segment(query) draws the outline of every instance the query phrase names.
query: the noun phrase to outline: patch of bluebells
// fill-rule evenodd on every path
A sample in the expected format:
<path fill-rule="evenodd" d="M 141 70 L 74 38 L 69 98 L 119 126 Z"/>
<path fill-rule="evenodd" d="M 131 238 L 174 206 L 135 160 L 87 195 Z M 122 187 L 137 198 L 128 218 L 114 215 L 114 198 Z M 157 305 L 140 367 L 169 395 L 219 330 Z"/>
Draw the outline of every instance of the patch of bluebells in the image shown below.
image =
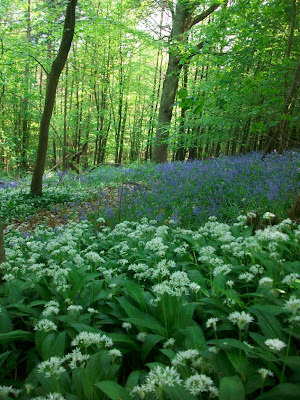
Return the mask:
<path fill-rule="evenodd" d="M 21 182 L 18 180 L 5 180 L 1 179 L 0 184 L 0 189 L 17 188 L 20 184 Z"/>
<path fill-rule="evenodd" d="M 232 222 L 241 212 L 247 212 L 254 209 L 262 213 L 269 209 L 276 214 L 283 215 L 292 204 L 300 188 L 299 172 L 300 168 L 300 152 L 291 151 L 282 156 L 276 154 L 268 155 L 263 162 L 260 153 L 256 153 L 183 163 L 169 163 L 156 165 L 150 164 L 137 167 L 133 169 L 118 168 L 109 173 L 115 174 L 117 170 L 123 177 L 123 182 L 132 181 L 137 183 L 130 188 L 125 185 L 122 190 L 121 207 L 121 219 L 135 220 L 143 216 L 163 222 L 169 219 L 180 220 L 182 225 L 192 227 L 205 222 L 209 216 L 216 215 L 220 221 Z M 111 213 L 109 206 L 106 201 L 105 207 L 109 218 Z M 103 177 L 103 171 L 99 170 L 99 179 Z M 138 182 L 143 182 L 146 187 L 142 186 Z M 94 175 L 96 181 L 96 171 Z"/>

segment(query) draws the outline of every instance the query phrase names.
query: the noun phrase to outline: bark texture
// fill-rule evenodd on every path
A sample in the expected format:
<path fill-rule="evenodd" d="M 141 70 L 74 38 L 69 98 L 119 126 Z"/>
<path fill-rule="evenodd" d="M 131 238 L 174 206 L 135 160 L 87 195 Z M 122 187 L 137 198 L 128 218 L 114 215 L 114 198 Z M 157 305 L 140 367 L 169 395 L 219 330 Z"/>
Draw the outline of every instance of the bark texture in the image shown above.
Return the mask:
<path fill-rule="evenodd" d="M 31 193 L 38 196 L 42 195 L 42 180 L 45 168 L 47 150 L 48 146 L 49 128 L 54 106 L 57 87 L 60 75 L 65 65 L 74 35 L 75 23 L 75 13 L 77 2 L 77 0 L 70 0 L 67 6 L 66 11 L 62 39 L 58 53 L 52 65 L 51 70 L 47 78 L 46 94 L 44 108 L 40 124 L 38 150 L 34 170 L 31 183 Z"/>

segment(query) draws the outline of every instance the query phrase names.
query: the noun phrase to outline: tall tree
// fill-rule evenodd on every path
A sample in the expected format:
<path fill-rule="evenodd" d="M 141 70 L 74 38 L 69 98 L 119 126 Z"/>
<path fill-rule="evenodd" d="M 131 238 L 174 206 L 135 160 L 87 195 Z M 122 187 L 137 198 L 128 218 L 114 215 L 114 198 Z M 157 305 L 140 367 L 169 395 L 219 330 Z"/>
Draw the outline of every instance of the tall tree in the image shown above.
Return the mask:
<path fill-rule="evenodd" d="M 172 28 L 169 39 L 170 46 L 168 64 L 163 86 L 162 94 L 159 111 L 155 142 L 153 150 L 152 161 L 159 162 L 165 162 L 167 158 L 167 150 L 168 146 L 167 141 L 169 134 L 169 128 L 172 117 L 172 108 L 174 103 L 179 80 L 180 73 L 183 66 L 181 55 L 182 48 L 187 41 L 188 35 L 188 31 L 194 26 L 205 19 L 219 7 L 220 3 L 213 4 L 207 9 L 198 14 L 194 15 L 202 1 L 177 0 L 175 7 L 170 1 L 170 10 L 172 14 Z M 202 48 L 202 43 L 199 43 L 199 48 Z"/>
<path fill-rule="evenodd" d="M 47 78 L 47 83 L 45 101 L 42 117 L 40 122 L 39 139 L 37 154 L 34 170 L 31 183 L 31 193 L 38 196 L 42 195 L 42 180 L 45 167 L 49 133 L 49 128 L 55 101 L 57 87 L 60 75 L 65 65 L 74 35 L 75 23 L 75 13 L 77 2 L 77 0 L 70 0 L 66 9 L 62 40 L 56 57 L 53 63 L 49 74 Z"/>
<path fill-rule="evenodd" d="M 6 260 L 5 254 L 4 239 L 3 226 L 0 218 L 0 264 Z"/>

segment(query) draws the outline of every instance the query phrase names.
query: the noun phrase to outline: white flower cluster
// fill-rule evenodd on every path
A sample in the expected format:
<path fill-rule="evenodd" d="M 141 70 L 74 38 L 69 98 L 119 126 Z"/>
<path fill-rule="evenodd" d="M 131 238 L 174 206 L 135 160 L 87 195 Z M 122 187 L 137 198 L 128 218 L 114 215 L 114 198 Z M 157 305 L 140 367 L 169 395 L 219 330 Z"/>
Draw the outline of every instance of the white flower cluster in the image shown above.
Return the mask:
<path fill-rule="evenodd" d="M 61 394 L 56 392 L 53 392 L 48 394 L 45 396 L 41 396 L 35 397 L 31 400 L 65 400 L 65 399 Z"/>
<path fill-rule="evenodd" d="M 51 358 L 38 364 L 37 369 L 38 372 L 42 373 L 47 377 L 52 377 L 50 376 L 56 377 L 65 371 L 65 367 L 62 367 L 62 363 L 64 362 L 64 357 L 51 357 Z"/>
<path fill-rule="evenodd" d="M 296 296 L 291 296 L 289 300 L 285 302 L 284 308 L 289 312 L 295 317 L 297 313 L 300 308 L 300 299 L 295 297 Z"/>
<path fill-rule="evenodd" d="M 211 378 L 206 375 L 202 374 L 194 374 L 189 377 L 189 378 L 185 380 L 184 385 L 187 390 L 193 395 L 196 396 L 201 394 L 202 393 L 207 392 L 210 394 L 210 398 L 217 397 L 219 396 L 219 392 L 217 388 L 214 386 L 213 381 Z"/>
<path fill-rule="evenodd" d="M 40 331 L 47 332 L 54 330 L 57 330 L 57 325 L 48 319 L 42 319 L 35 325 L 34 330 Z"/>
<path fill-rule="evenodd" d="M 50 316 L 54 314 L 55 315 L 59 314 L 59 303 L 56 301 L 49 301 L 49 302 L 45 304 L 43 313 L 41 314 L 45 317 L 46 317 Z"/>
<path fill-rule="evenodd" d="M 187 350 L 178 352 L 172 360 L 171 362 L 173 366 L 184 365 L 185 365 L 186 361 L 189 360 L 193 362 L 197 359 L 199 358 L 200 354 L 198 350 L 194 349 L 189 349 Z"/>
<path fill-rule="evenodd" d="M 249 326 L 247 325 L 255 320 L 254 319 L 249 313 L 245 313 L 244 311 L 240 312 L 236 312 L 238 311 L 231 313 L 228 318 L 230 322 L 231 322 L 235 325 L 237 325 L 240 330 L 245 329 Z"/>
<path fill-rule="evenodd" d="M 287 346 L 284 342 L 277 338 L 273 339 L 268 339 L 264 342 L 268 347 L 270 350 L 275 352 L 280 351 Z"/>
<path fill-rule="evenodd" d="M 156 237 L 147 242 L 145 246 L 145 249 L 153 252 L 157 255 L 162 257 L 165 256 L 166 251 L 168 248 L 168 246 L 163 243 L 163 238 L 158 236 L 159 237 Z"/>
<path fill-rule="evenodd" d="M 156 366 L 150 371 L 146 377 L 144 385 L 138 385 L 133 388 L 131 392 L 132 395 L 138 394 L 142 399 L 147 393 L 152 393 L 156 394 L 160 390 L 166 386 L 175 386 L 175 384 L 181 384 L 182 380 L 180 376 L 174 367 L 168 367 L 168 366 L 164 368 L 160 366 Z"/>
<path fill-rule="evenodd" d="M 267 376 L 273 377 L 274 375 L 275 374 L 271 371 L 265 368 L 261 368 L 256 371 L 261 375 L 263 381 L 265 380 Z"/>
<path fill-rule="evenodd" d="M 90 355 L 86 354 L 82 354 L 79 348 L 75 348 L 72 352 L 67 354 L 64 358 L 64 361 L 67 361 L 70 368 L 73 369 L 78 368 L 82 368 L 84 367 L 86 362 L 90 357 Z"/>
<path fill-rule="evenodd" d="M 185 294 L 188 294 L 189 290 L 188 289 L 194 290 L 196 288 L 193 284 L 191 288 L 192 283 L 188 277 L 187 273 L 182 271 L 176 271 L 170 275 L 169 279 L 165 280 L 161 283 L 152 286 L 153 291 L 160 296 L 167 294 L 171 296 L 180 297 Z M 199 288 L 197 286 L 197 291 Z"/>
<path fill-rule="evenodd" d="M 15 396 L 13 397 L 18 397 L 18 396 L 22 390 L 14 388 L 11 386 L 6 386 L 0 385 L 0 398 L 6 399 L 10 395 Z"/>
<path fill-rule="evenodd" d="M 103 344 L 104 346 L 105 347 L 109 347 L 113 346 L 113 342 L 111 338 L 104 334 L 94 333 L 83 331 L 78 334 L 72 341 L 70 346 L 81 346 L 88 347 L 92 345 L 96 345 L 100 348 Z"/>
<path fill-rule="evenodd" d="M 283 278 L 282 282 L 283 284 L 292 285 L 296 280 L 300 280 L 300 274 L 298 273 L 291 273 L 287 275 Z"/>

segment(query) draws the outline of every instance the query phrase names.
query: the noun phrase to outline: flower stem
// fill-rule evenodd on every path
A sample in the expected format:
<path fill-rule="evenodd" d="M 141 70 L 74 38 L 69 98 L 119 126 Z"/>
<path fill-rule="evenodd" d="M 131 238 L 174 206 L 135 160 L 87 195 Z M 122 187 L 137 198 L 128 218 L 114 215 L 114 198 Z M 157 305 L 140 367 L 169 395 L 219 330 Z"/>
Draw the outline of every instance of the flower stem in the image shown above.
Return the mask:
<path fill-rule="evenodd" d="M 291 324 L 291 326 L 289 336 L 286 352 L 285 356 L 284 363 L 282 370 L 281 378 L 280 379 L 280 384 L 283 381 L 286 367 L 287 361 L 288 356 L 291 342 L 292 332 L 294 324 L 294 319 L 293 317 Z"/>

